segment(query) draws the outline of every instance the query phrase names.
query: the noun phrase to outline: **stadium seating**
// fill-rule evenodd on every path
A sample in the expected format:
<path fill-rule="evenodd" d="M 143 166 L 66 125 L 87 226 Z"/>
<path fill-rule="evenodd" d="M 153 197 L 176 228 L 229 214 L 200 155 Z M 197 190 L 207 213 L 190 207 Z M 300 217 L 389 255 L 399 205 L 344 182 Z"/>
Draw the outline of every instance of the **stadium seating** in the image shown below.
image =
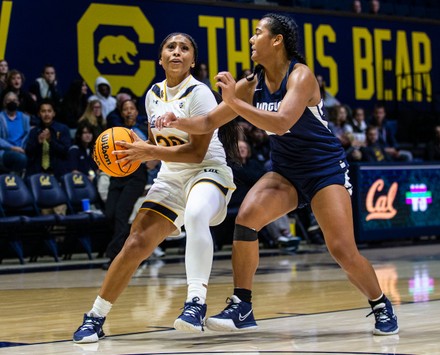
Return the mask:
<path fill-rule="evenodd" d="M 47 246 L 50 250 L 55 260 L 58 261 L 57 245 L 51 231 L 57 223 L 55 215 L 42 215 L 36 205 L 32 195 L 25 183 L 20 176 L 13 174 L 4 174 L 0 176 L 0 201 L 1 205 L 0 214 L 0 228 L 1 226 L 0 238 L 7 241 L 18 257 L 21 264 L 24 264 L 25 251 L 23 247 L 23 242 L 39 241 L 44 240 Z M 29 254 L 35 256 L 36 249 L 32 251 L 29 247 Z"/>
<path fill-rule="evenodd" d="M 52 175 L 42 173 L 29 176 L 28 180 L 30 189 L 33 195 L 37 207 L 41 210 L 51 210 L 61 205 L 66 205 L 66 214 L 54 214 L 56 218 L 56 225 L 65 237 L 74 237 L 78 238 L 85 250 L 89 258 L 92 259 L 91 237 L 88 229 L 90 220 L 89 214 L 85 213 L 75 213 L 72 208 L 65 192 L 56 178 Z M 52 210 L 50 213 L 54 213 Z"/>

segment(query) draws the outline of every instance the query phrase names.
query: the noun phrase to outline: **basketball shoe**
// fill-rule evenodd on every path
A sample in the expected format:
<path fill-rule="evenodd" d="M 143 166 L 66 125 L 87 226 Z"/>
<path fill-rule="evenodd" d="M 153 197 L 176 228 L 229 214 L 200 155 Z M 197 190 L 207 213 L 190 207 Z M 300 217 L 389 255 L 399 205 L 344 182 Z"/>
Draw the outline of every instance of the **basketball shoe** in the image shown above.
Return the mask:
<path fill-rule="evenodd" d="M 380 303 L 372 308 L 372 312 L 367 315 L 367 317 L 374 313 L 375 320 L 375 327 L 373 331 L 373 335 L 389 335 L 398 334 L 399 330 L 397 319 L 390 301 L 386 297 L 384 302 Z"/>
<path fill-rule="evenodd" d="M 296 251 L 298 248 L 300 244 L 301 238 L 288 234 L 290 235 L 283 235 L 279 236 L 277 240 L 278 244 L 281 249 L 285 249 L 291 251 Z"/>
<path fill-rule="evenodd" d="M 76 343 L 93 343 L 105 337 L 105 335 L 102 328 L 106 318 L 104 317 L 94 317 L 84 314 L 84 318 L 83 323 L 75 332 L 73 336 L 73 341 Z"/>
<path fill-rule="evenodd" d="M 233 295 L 227 299 L 228 306 L 220 313 L 214 316 L 210 317 L 206 320 L 206 325 L 208 329 L 216 331 L 241 331 L 255 329 L 258 327 L 253 314 L 252 303 L 241 301 L 237 296 Z"/>
<path fill-rule="evenodd" d="M 184 305 L 183 311 L 179 317 L 175 320 L 174 324 L 174 328 L 181 331 L 188 332 L 198 333 L 204 331 L 203 325 L 206 314 L 207 308 L 207 304 L 203 304 L 196 303 L 200 300 L 198 297 L 194 297 L 191 302 L 185 302 Z"/>

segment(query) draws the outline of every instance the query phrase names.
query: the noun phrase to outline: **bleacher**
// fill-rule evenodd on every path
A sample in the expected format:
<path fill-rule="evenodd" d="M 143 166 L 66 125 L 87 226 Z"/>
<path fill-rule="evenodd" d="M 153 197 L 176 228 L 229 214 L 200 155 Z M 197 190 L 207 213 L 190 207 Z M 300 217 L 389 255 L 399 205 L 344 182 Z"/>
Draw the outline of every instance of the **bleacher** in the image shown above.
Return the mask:
<path fill-rule="evenodd" d="M 27 257 L 31 261 L 36 261 L 40 256 L 51 255 L 56 263 L 61 259 L 70 259 L 73 253 L 86 253 L 89 260 L 93 260 L 93 253 L 102 253 L 108 241 L 109 235 L 109 223 L 102 211 L 102 205 L 94 185 L 83 173 L 69 173 L 64 175 L 59 182 L 54 176 L 46 174 L 34 174 L 23 180 L 19 175 L 10 173 L 0 175 L 0 259 L 16 257 L 22 265 Z M 82 199 L 88 199 L 94 209 L 84 211 L 80 207 Z M 57 210 L 56 206 L 65 206 L 66 213 L 61 213 Z"/>

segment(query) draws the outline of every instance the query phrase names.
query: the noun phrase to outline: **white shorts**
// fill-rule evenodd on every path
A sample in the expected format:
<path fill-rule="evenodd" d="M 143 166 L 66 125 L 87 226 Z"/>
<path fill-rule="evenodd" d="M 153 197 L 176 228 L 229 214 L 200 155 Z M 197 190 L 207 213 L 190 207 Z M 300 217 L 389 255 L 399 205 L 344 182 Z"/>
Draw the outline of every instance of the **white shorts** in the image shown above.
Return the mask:
<path fill-rule="evenodd" d="M 210 222 L 212 226 L 220 224 L 226 216 L 228 204 L 232 194 L 236 187 L 233 181 L 233 177 L 231 169 L 227 166 L 217 166 L 207 167 L 206 166 L 182 170 L 178 172 L 160 171 L 139 210 L 152 210 L 158 213 L 167 219 L 175 225 L 177 229 L 171 236 L 178 236 L 181 232 L 181 228 L 184 222 L 184 217 L 188 196 L 194 185 L 200 183 L 210 183 L 217 187 L 226 200 L 225 208 Z"/>

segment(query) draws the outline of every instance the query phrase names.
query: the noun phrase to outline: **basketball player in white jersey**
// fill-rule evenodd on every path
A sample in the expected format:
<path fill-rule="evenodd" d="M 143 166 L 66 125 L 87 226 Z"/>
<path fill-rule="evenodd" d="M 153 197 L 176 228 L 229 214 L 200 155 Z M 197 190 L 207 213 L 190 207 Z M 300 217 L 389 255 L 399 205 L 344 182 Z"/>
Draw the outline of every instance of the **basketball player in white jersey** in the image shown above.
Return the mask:
<path fill-rule="evenodd" d="M 132 225 L 130 234 L 123 248 L 111 265 L 91 310 L 84 315 L 83 323 L 74 334 L 73 340 L 78 343 L 86 343 L 95 342 L 104 337 L 103 324 L 112 306 L 126 287 L 140 263 L 151 255 L 154 249 L 168 236 L 180 233 L 181 226 L 185 225 L 187 235 L 185 260 L 187 276 L 188 290 L 183 312 L 174 323 L 175 329 L 192 332 L 202 332 L 206 310 L 207 287 L 213 261 L 213 242 L 209 227 L 221 223 L 226 215 L 228 202 L 235 187 L 231 169 L 227 166 L 225 150 L 216 131 L 202 135 L 192 135 L 173 128 L 158 131 L 155 126 L 156 118 L 170 110 L 178 116 L 202 115 L 212 110 L 217 104 L 215 97 L 208 87 L 192 77 L 191 72 L 197 57 L 197 45 L 192 37 L 183 33 L 172 33 L 165 38 L 159 49 L 159 63 L 165 70 L 166 80 L 156 84 L 148 91 L 145 101 L 149 127 L 149 141 L 143 141 L 132 131 L 135 140 L 132 144 L 117 142 L 126 149 L 114 152 L 128 155 L 126 159 L 146 161 L 151 160 L 161 160 L 162 164 L 156 180 L 147 195 Z M 232 130 L 227 136 L 232 140 L 224 143 L 232 149 L 237 142 Z"/>

